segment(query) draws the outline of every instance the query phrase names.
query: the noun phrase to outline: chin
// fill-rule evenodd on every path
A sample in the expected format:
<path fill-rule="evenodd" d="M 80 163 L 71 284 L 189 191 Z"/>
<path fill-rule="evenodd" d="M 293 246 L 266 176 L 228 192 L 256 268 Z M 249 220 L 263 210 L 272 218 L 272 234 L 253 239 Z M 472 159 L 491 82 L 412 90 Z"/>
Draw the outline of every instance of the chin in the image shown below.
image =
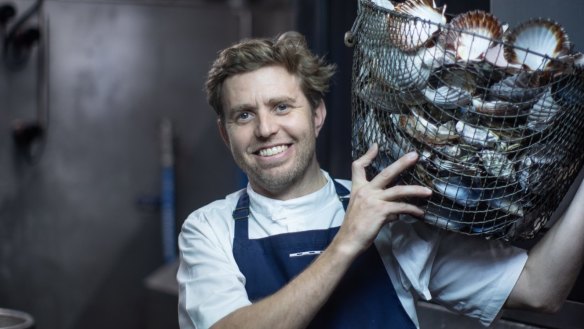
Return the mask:
<path fill-rule="evenodd" d="M 287 170 L 280 170 L 276 173 L 266 174 L 255 176 L 255 180 L 256 184 L 266 190 L 275 192 L 284 190 L 295 182 L 298 178 L 293 175 L 291 171 Z"/>

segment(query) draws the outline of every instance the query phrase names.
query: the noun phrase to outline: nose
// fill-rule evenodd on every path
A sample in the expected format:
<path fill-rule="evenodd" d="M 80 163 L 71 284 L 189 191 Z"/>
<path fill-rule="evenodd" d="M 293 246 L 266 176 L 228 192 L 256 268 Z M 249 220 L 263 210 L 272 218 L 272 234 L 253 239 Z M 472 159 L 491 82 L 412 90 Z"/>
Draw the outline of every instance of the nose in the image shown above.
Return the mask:
<path fill-rule="evenodd" d="M 255 133 L 258 138 L 267 138 L 277 133 L 279 127 L 277 122 L 277 118 L 276 118 L 268 112 L 267 113 L 260 111 L 257 116 L 256 126 Z"/>

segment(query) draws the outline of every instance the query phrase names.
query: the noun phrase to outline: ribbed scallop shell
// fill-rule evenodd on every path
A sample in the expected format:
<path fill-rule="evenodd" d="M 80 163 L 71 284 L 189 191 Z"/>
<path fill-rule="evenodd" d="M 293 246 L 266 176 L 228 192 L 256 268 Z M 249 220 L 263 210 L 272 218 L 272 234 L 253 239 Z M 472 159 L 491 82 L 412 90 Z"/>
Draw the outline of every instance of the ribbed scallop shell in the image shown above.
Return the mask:
<path fill-rule="evenodd" d="M 570 48 L 570 43 L 567 35 L 562 27 L 557 23 L 553 21 L 544 19 L 532 19 L 521 24 L 509 32 L 505 39 L 506 43 L 505 50 L 505 57 L 510 63 L 519 64 L 530 70 L 547 69 L 550 61 L 542 55 L 554 58 L 567 54 Z M 518 48 L 529 49 L 530 52 Z"/>
<path fill-rule="evenodd" d="M 416 53 L 410 54 L 405 54 L 395 48 L 385 47 L 381 47 L 371 54 L 372 76 L 381 81 L 386 85 L 395 90 L 401 91 L 421 89 L 426 84 L 432 71 L 422 65 L 422 57 Z"/>
<path fill-rule="evenodd" d="M 391 1 L 387 0 L 371 0 L 372 2 L 373 3 L 378 6 L 386 9 L 393 10 L 395 7 Z"/>
<path fill-rule="evenodd" d="M 440 24 L 446 24 L 446 18 L 444 14 L 445 6 L 438 8 L 433 0 L 408 0 L 395 6 L 395 12 L 412 16 L 414 18 L 404 18 L 388 15 L 389 37 L 395 46 L 405 51 L 410 51 L 418 49 L 429 41 L 440 29 Z"/>
<path fill-rule="evenodd" d="M 533 106 L 530 110 L 528 117 L 528 127 L 534 130 L 539 131 L 543 131 L 549 124 L 558 112 L 561 111 L 561 107 L 557 104 L 552 96 L 551 88 L 547 88 L 546 91 L 540 98 Z"/>
<path fill-rule="evenodd" d="M 496 17 L 486 11 L 475 10 L 456 16 L 450 23 L 451 28 L 447 35 L 447 40 L 448 48 L 455 50 L 458 58 L 464 61 L 469 61 L 482 59 L 487 51 L 492 45 L 493 41 L 499 40 L 502 36 L 503 32 L 502 25 Z"/>
<path fill-rule="evenodd" d="M 577 53 L 573 56 L 574 60 L 574 64 L 577 68 L 581 69 L 584 68 L 584 54 L 580 53 Z"/>

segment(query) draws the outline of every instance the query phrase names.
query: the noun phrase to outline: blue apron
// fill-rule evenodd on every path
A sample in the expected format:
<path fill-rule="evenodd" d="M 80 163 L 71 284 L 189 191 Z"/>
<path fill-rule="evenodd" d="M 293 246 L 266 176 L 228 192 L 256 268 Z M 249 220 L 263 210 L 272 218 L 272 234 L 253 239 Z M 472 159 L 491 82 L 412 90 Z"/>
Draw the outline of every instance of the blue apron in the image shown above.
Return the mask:
<path fill-rule="evenodd" d="M 339 227 L 322 230 L 315 230 L 280 234 L 258 239 L 249 239 L 248 230 L 249 198 L 245 191 L 233 212 L 235 223 L 235 232 L 233 252 L 236 261 L 242 273 L 246 278 L 246 289 L 249 298 L 252 302 L 273 294 L 306 268 L 329 244 L 338 231 Z M 376 248 L 373 244 L 368 250 L 358 257 L 341 280 L 329 299 L 307 328 L 417 328 L 408 316 L 398 298 Z M 343 186 L 334 180 L 336 191 L 346 211 L 348 200 L 340 197 L 351 193 Z"/>

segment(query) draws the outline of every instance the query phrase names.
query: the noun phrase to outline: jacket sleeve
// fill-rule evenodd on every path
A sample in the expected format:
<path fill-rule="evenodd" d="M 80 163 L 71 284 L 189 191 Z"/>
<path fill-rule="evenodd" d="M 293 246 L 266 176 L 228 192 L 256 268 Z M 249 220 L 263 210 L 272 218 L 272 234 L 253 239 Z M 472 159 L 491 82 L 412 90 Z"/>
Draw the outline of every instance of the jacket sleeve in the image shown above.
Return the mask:
<path fill-rule="evenodd" d="M 219 220 L 226 212 L 206 211 L 198 210 L 189 216 L 183 225 L 179 238 L 180 263 L 177 275 L 177 279 L 179 286 L 179 323 L 181 329 L 192 328 L 202 329 L 208 328 L 226 315 L 239 308 L 250 304 L 245 288 L 245 279 L 239 270 L 233 258 L 232 249 L 232 241 L 226 221 Z"/>

